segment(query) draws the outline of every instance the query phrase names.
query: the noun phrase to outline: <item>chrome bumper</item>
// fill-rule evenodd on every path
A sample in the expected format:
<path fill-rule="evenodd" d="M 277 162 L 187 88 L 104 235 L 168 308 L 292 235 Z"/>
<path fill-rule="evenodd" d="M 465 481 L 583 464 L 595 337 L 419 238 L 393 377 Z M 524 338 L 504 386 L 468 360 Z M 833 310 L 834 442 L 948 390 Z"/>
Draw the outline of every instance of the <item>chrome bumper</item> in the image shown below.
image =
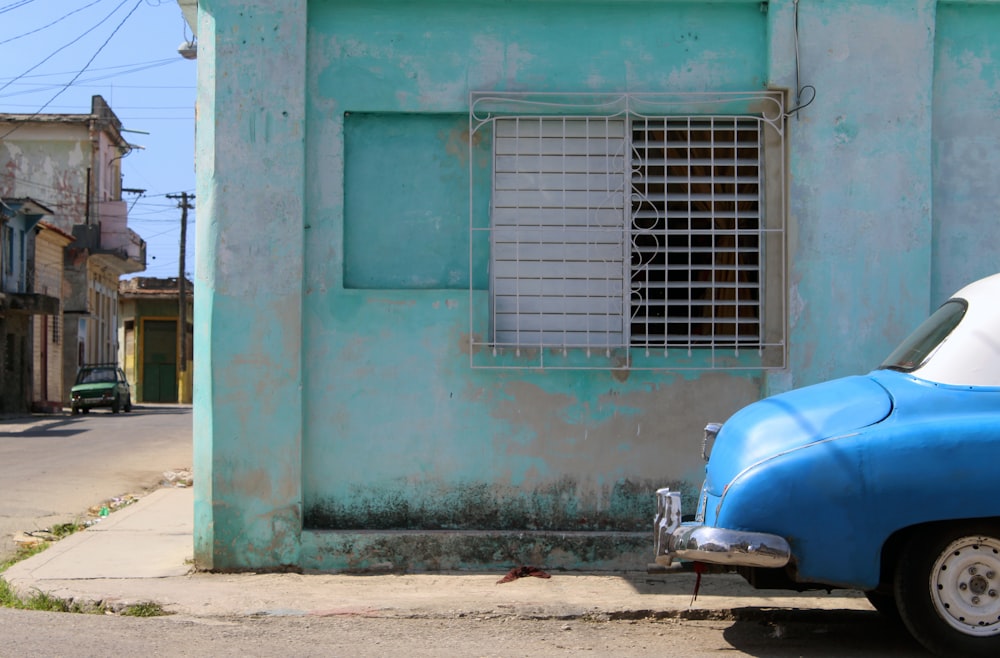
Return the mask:
<path fill-rule="evenodd" d="M 775 568 L 784 566 L 789 562 L 791 554 L 788 542 L 782 537 L 770 534 L 726 529 L 695 524 L 680 525 L 680 494 L 666 489 L 657 490 L 657 513 L 654 523 L 654 547 L 656 563 L 669 566 L 674 558 L 724 565 Z"/>
<path fill-rule="evenodd" d="M 678 527 L 671 535 L 668 542 L 668 550 L 673 557 L 694 561 L 728 565 L 772 568 L 783 567 L 790 561 L 790 548 L 786 540 L 780 536 L 763 533 L 741 531 L 697 525 Z"/>
<path fill-rule="evenodd" d="M 657 509 L 654 521 L 654 541 L 655 561 L 660 565 L 670 566 L 672 559 L 669 553 L 669 540 L 672 533 L 681 526 L 681 501 L 679 492 L 673 492 L 668 487 L 656 491 Z"/>

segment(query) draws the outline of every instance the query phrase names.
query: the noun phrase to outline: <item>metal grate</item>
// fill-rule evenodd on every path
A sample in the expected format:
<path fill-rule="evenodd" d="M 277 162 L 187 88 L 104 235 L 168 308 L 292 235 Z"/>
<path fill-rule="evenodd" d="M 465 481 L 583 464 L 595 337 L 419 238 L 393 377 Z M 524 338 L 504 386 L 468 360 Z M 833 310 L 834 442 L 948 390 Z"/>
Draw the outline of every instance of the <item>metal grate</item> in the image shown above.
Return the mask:
<path fill-rule="evenodd" d="M 632 121 L 631 271 L 631 345 L 646 347 L 729 347 L 760 344 L 762 163 L 760 124 L 757 120 L 734 117 L 718 118 L 681 117 Z"/>
<path fill-rule="evenodd" d="M 532 118 L 497 119 L 494 134 L 494 184 L 492 238 L 493 343 L 514 346 L 613 347 L 625 345 L 623 236 L 625 125 L 623 121 L 603 118 Z"/>
<path fill-rule="evenodd" d="M 470 97 L 470 164 L 478 131 L 491 130 L 492 162 L 488 227 L 477 211 L 475 169 L 470 165 L 470 265 L 479 249 L 489 247 L 489 313 L 480 315 L 478 302 L 470 305 L 470 356 L 474 367 L 639 368 L 757 368 L 784 367 L 784 120 L 782 94 L 774 92 L 702 94 L 584 94 L 576 95 L 475 92 Z M 479 299 L 479 292 L 470 288 L 470 300 Z M 489 330 L 478 323 L 488 316 Z"/>

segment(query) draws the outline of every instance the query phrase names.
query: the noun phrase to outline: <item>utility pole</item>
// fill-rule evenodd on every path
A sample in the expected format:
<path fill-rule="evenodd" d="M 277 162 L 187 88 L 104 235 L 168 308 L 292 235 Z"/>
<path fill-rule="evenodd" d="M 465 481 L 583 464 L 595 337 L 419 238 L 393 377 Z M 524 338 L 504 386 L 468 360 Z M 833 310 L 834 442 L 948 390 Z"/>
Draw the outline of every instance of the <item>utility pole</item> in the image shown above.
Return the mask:
<path fill-rule="evenodd" d="M 186 281 L 185 268 L 187 219 L 187 211 L 194 207 L 188 202 L 196 197 L 192 194 L 184 192 L 177 194 L 167 194 L 166 197 L 172 199 L 180 199 L 181 219 L 178 289 L 179 311 L 178 317 L 179 331 L 179 368 L 181 373 L 186 372 L 186 354 L 187 350 L 186 327 Z"/>

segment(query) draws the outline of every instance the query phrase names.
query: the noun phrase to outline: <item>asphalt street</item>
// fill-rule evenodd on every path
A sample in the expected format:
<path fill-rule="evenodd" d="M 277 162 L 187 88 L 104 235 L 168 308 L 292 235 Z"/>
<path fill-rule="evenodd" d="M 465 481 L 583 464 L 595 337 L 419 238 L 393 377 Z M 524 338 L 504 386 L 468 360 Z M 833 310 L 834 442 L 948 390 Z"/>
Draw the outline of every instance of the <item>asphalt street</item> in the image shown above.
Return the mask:
<path fill-rule="evenodd" d="M 89 510 L 124 496 L 141 494 L 160 485 L 167 472 L 192 468 L 191 407 L 183 405 L 143 405 L 134 407 L 131 413 L 112 414 L 104 410 L 96 410 L 86 415 L 42 415 L 0 420 L 0 480 L 3 484 L 0 499 L 0 559 L 11 556 L 16 549 L 13 539 L 18 533 L 48 529 L 57 524 L 84 521 L 90 517 Z"/>

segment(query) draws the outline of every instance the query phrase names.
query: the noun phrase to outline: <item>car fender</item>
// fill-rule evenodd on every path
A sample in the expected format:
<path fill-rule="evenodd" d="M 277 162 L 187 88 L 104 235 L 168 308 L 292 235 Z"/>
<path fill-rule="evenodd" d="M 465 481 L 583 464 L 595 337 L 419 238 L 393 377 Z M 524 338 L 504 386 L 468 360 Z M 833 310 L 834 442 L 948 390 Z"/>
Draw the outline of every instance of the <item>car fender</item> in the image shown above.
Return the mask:
<path fill-rule="evenodd" d="M 715 526 L 779 534 L 787 539 L 792 551 L 796 580 L 869 590 L 879 584 L 882 546 L 891 535 L 909 526 L 936 521 L 997 516 L 996 486 L 991 467 L 1000 460 L 1000 428 L 984 428 L 987 414 L 969 413 L 944 419 L 929 417 L 904 421 L 891 417 L 878 425 L 789 450 L 760 461 L 744 470 L 730 483 L 718 504 Z"/>

